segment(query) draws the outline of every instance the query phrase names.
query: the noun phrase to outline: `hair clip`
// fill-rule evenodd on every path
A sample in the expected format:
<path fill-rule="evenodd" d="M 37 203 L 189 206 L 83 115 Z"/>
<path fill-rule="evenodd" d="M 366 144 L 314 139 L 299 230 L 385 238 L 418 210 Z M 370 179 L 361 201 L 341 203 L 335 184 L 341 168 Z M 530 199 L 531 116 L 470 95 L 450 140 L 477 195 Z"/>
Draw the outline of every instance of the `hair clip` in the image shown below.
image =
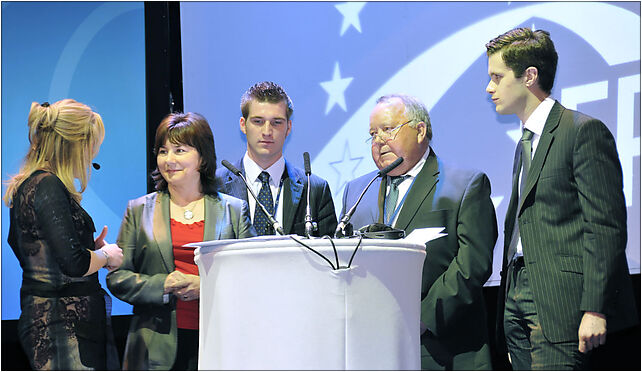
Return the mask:
<path fill-rule="evenodd" d="M 45 102 L 40 105 L 43 107 L 48 107 L 50 106 L 49 102 Z"/>

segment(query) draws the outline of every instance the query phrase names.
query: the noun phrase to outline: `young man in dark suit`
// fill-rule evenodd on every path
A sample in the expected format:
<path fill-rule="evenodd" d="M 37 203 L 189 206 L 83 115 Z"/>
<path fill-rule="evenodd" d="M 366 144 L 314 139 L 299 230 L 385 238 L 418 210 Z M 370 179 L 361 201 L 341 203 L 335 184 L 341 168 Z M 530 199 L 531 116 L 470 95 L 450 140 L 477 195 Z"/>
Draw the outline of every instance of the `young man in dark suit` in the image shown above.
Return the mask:
<path fill-rule="evenodd" d="M 242 171 L 259 199 L 282 226 L 285 234 L 305 235 L 305 216 L 306 212 L 307 178 L 303 170 L 295 167 L 283 158 L 283 148 L 286 138 L 292 129 L 292 120 L 293 106 L 291 100 L 280 85 L 266 81 L 255 84 L 246 91 L 241 100 L 241 108 L 240 129 L 247 137 L 247 152 L 235 165 L 238 169 Z M 333 235 L 337 222 L 330 188 L 326 181 L 315 175 L 311 175 L 310 201 L 312 218 L 318 225 L 318 230 L 312 234 L 318 236 Z M 224 167 L 218 167 L 216 175 L 220 180 L 220 191 L 244 200 L 249 203 L 252 221 L 259 235 L 272 235 L 276 233 L 261 209 L 257 207 L 253 198 L 248 198 L 248 192 L 242 180 Z"/>
<path fill-rule="evenodd" d="M 372 143 L 372 155 L 377 168 L 382 169 L 401 156 L 405 160 L 381 180 L 377 180 L 364 196 L 351 221 L 355 228 L 381 221 L 409 233 L 418 228 L 445 227 L 446 236 L 426 243 L 427 254 L 423 267 L 421 301 L 421 369 L 439 370 L 450 369 L 470 370 L 492 369 L 485 306 L 481 289 L 492 272 L 492 253 L 498 234 L 494 207 L 490 198 L 491 188 L 489 180 L 483 173 L 452 168 L 443 164 L 429 145 L 432 138 L 432 131 L 427 110 L 423 104 L 415 98 L 407 95 L 390 95 L 379 98 L 370 118 L 369 136 Z M 354 204 L 364 187 L 374 176 L 374 172 L 351 181 L 346 185 L 343 198 L 343 213 Z"/>
<path fill-rule="evenodd" d="M 490 41 L 487 45 L 489 83 L 486 89 L 500 114 L 514 114 L 519 117 L 523 134 L 516 151 L 513 172 L 513 189 L 505 221 L 505 239 L 498 325 L 502 326 L 513 369 L 580 369 L 586 366 L 587 352 L 605 343 L 607 331 L 615 331 L 635 324 L 637 316 L 625 253 L 627 235 L 626 214 L 621 168 L 613 136 L 601 121 L 565 108 L 550 97 L 555 76 L 558 57 L 548 31 L 519 28 L 507 32 Z"/>

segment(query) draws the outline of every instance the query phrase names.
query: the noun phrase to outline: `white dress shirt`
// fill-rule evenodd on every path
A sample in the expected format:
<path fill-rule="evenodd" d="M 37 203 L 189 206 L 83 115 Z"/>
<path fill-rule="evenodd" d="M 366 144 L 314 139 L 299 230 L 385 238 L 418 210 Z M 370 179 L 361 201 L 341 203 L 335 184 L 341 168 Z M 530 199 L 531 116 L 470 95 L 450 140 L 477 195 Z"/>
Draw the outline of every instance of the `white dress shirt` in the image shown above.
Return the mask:
<path fill-rule="evenodd" d="M 525 123 L 520 122 L 520 127 L 522 130 L 525 128 L 533 132 L 531 157 L 534 157 L 541 136 L 547 119 L 555 102 L 550 96 L 541 102 L 529 117 Z M 523 253 L 521 239 L 521 233 L 517 244 L 515 256 L 523 256 Z M 519 181 L 521 185 L 522 170 L 520 170 Z M 518 187 L 518 192 L 520 192 L 520 187 Z"/>

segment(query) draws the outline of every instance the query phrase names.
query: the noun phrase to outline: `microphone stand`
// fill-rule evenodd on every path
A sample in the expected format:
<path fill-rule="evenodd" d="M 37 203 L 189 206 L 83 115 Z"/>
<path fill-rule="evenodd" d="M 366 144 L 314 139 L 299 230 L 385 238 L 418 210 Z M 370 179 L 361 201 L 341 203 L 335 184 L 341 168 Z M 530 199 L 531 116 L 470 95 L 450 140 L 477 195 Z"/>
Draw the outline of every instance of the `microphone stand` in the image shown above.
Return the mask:
<path fill-rule="evenodd" d="M 337 227 L 335 233 L 335 238 L 339 238 L 346 237 L 352 235 L 352 228 L 349 222 L 357 207 L 366 192 L 374 181 L 378 178 L 384 176 L 398 166 L 403 162 L 403 158 L 400 157 L 383 169 L 379 171 L 362 192 L 354 205 L 350 209 L 347 213 L 345 213 Z"/>
<path fill-rule="evenodd" d="M 269 214 L 264 206 L 259 202 L 257 197 L 249 185 L 246 179 L 243 175 L 242 172 L 226 160 L 223 160 L 221 164 L 233 173 L 241 178 L 244 182 L 248 190 L 255 200 L 257 204 L 268 217 L 271 224 L 272 223 L 275 229 L 280 235 L 285 235 L 281 227 L 277 221 Z M 337 263 L 336 267 L 329 259 L 327 259 L 324 255 L 310 247 L 294 237 L 295 236 L 290 236 L 290 238 L 299 244 L 306 248 L 320 257 L 326 261 L 334 271 L 338 268 L 338 256 L 337 259 Z"/>
<path fill-rule="evenodd" d="M 258 200 L 258 198 L 243 175 L 242 172 L 226 160 L 222 160 L 222 165 L 224 166 L 233 173 L 238 176 L 243 180 L 245 185 L 247 189 L 254 199 L 258 207 L 260 207 L 263 212 L 267 217 L 269 221 L 272 225 L 275 231 L 281 235 L 285 235 L 283 230 L 279 223 L 275 219 L 267 210 L 263 204 Z"/>
<path fill-rule="evenodd" d="M 305 173 L 307 177 L 307 199 L 305 221 L 305 234 L 307 238 L 311 238 L 313 231 L 317 231 L 317 224 L 312 220 L 311 211 L 310 199 L 311 187 L 310 178 L 311 174 L 310 159 L 308 151 L 303 153 L 304 161 L 304 167 Z"/>

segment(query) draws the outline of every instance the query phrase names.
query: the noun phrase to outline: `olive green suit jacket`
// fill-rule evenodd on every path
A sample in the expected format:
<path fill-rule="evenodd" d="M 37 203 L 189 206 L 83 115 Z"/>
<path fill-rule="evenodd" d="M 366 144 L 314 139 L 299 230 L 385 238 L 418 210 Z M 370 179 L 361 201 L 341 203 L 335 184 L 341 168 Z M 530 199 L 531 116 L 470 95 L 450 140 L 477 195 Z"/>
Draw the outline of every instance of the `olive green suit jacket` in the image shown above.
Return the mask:
<path fill-rule="evenodd" d="M 164 303 L 163 296 L 165 280 L 168 274 L 175 270 L 170 223 L 170 205 L 169 194 L 162 192 L 146 195 L 134 200 L 129 201 L 116 243 L 123 249 L 124 260 L 120 268 L 108 274 L 107 285 L 112 294 L 118 298 L 133 305 L 133 313 L 123 359 L 123 368 L 133 370 L 169 370 L 175 361 L 177 346 L 177 334 L 175 305 L 176 301 L 173 297 L 168 303 Z M 205 212 L 204 241 L 250 237 L 256 234 L 249 217 L 249 209 L 247 203 L 239 199 L 220 193 L 216 196 L 205 195 Z"/>

